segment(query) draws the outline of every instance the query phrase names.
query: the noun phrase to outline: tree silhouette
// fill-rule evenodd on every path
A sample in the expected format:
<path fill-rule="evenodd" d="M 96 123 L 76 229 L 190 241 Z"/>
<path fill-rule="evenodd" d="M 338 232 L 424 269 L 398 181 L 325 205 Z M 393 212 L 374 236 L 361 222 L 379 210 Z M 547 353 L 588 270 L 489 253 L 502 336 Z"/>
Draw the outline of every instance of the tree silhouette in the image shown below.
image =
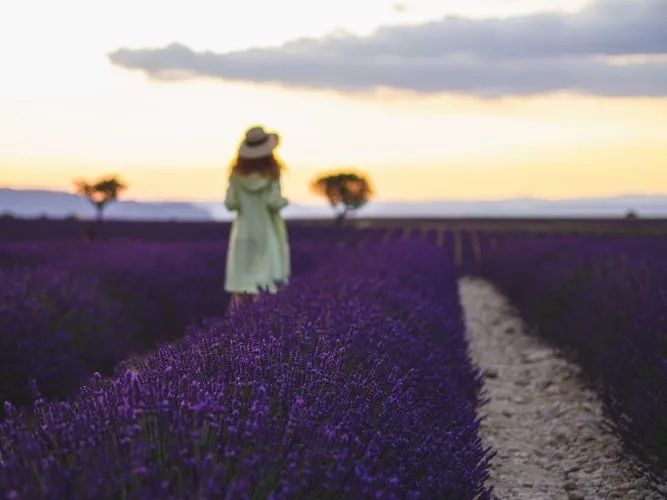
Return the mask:
<path fill-rule="evenodd" d="M 79 180 L 75 181 L 76 190 L 79 195 L 85 196 L 96 209 L 97 220 L 101 221 L 103 217 L 103 213 L 104 209 L 109 202 L 117 200 L 120 192 L 128 187 L 115 176 L 111 176 L 91 184 L 83 180 Z"/>
<path fill-rule="evenodd" d="M 351 211 L 356 210 L 364 205 L 369 199 L 373 193 L 369 182 L 365 176 L 352 172 L 342 172 L 322 176 L 315 180 L 312 184 L 313 191 L 326 197 L 334 210 L 336 211 L 336 218 L 340 221 L 344 220 Z"/>

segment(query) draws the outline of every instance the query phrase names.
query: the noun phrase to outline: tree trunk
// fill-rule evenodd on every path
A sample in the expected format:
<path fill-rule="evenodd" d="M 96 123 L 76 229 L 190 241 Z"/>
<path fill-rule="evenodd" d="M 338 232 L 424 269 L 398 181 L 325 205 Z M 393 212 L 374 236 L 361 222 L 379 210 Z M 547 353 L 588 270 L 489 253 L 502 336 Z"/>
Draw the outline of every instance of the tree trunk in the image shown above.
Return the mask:
<path fill-rule="evenodd" d="M 344 227 L 348 212 L 346 209 L 341 211 L 336 215 L 335 222 L 335 224 L 338 229 L 342 229 Z"/>
<path fill-rule="evenodd" d="M 96 218 L 98 222 L 101 222 L 103 219 L 103 215 L 104 205 L 99 203 L 95 205 L 96 209 Z"/>

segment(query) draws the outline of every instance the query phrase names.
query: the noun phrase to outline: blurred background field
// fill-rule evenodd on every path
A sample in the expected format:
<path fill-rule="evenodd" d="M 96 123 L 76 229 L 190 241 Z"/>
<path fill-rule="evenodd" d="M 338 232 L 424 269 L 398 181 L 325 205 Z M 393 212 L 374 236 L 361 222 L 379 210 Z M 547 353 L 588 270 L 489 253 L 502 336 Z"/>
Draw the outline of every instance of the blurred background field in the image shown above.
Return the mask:
<path fill-rule="evenodd" d="M 667 220 L 509 219 L 452 219 L 448 220 L 356 219 L 337 226 L 330 220 L 289 221 L 295 276 L 306 275 L 339 255 L 367 245 L 427 244 L 437 249 L 456 275 L 479 275 L 491 280 L 507 294 L 537 334 L 547 339 L 580 365 L 605 402 L 607 414 L 629 449 L 658 470 L 665 470 L 667 443 L 667 291 L 666 286 Z M 3 283 L 3 303 L 0 315 L 2 350 L 2 397 L 21 405 L 30 402 L 30 379 L 34 379 L 43 395 L 49 398 L 70 395 L 93 370 L 111 374 L 115 365 L 129 355 L 147 352 L 158 344 L 182 336 L 188 326 L 222 314 L 228 300 L 222 290 L 228 223 L 194 222 L 189 223 L 106 221 L 98 225 L 98 240 L 85 240 L 87 221 L 5 218 L 0 223 L 0 278 Z"/>
<path fill-rule="evenodd" d="M 257 495 L 297 496 L 430 494 L 458 498 L 488 497 L 488 450 L 480 446 L 476 411 L 482 376 L 467 356 L 454 264 L 440 248 L 426 241 L 384 241 L 389 232 L 325 225 L 289 227 L 295 276 L 286 290 L 248 306 L 239 315 L 225 315 L 227 298 L 222 289 L 225 250 L 224 225 L 106 223 L 93 242 L 63 231 L 58 238 L 4 242 L 0 244 L 0 278 L 4 298 L 0 312 L 3 419 L 0 423 L 0 484 L 18 496 L 136 496 Z"/>

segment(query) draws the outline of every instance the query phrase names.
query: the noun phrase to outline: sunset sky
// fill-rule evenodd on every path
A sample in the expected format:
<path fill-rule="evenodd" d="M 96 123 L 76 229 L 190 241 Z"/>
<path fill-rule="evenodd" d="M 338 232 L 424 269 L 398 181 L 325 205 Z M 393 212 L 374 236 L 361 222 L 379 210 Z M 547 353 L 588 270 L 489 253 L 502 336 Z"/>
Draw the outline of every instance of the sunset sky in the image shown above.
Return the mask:
<path fill-rule="evenodd" d="M 339 0 L 335 1 L 183 0 L 94 2 L 89 0 L 20 0 L 0 8 L 0 187 L 70 189 L 74 178 L 117 173 L 130 184 L 127 198 L 211 201 L 222 198 L 229 164 L 246 127 L 258 123 L 282 134 L 279 154 L 288 166 L 283 185 L 288 197 L 299 202 L 314 202 L 307 185 L 318 172 L 347 167 L 357 167 L 371 176 L 380 200 L 491 199 L 527 196 L 556 198 L 621 194 L 667 194 L 667 0 Z"/>

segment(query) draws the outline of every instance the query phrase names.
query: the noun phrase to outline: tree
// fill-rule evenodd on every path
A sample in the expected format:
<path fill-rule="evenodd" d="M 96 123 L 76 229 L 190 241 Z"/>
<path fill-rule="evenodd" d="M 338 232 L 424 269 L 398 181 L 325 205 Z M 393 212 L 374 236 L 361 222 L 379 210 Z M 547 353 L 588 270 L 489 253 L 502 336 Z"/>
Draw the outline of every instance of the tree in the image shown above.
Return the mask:
<path fill-rule="evenodd" d="M 369 199 L 373 193 L 372 189 L 368 180 L 363 175 L 352 172 L 340 172 L 321 176 L 312 183 L 312 187 L 313 191 L 326 197 L 334 210 L 336 211 L 336 218 L 340 221 L 344 220 L 351 211 L 356 210 L 364 205 Z"/>
<path fill-rule="evenodd" d="M 93 184 L 82 180 L 75 181 L 76 190 L 79 195 L 85 196 L 96 209 L 97 217 L 98 221 L 102 220 L 104 209 L 109 202 L 117 200 L 121 191 L 125 190 L 128 187 L 115 176 L 111 176 L 107 178 L 99 180 Z"/>

